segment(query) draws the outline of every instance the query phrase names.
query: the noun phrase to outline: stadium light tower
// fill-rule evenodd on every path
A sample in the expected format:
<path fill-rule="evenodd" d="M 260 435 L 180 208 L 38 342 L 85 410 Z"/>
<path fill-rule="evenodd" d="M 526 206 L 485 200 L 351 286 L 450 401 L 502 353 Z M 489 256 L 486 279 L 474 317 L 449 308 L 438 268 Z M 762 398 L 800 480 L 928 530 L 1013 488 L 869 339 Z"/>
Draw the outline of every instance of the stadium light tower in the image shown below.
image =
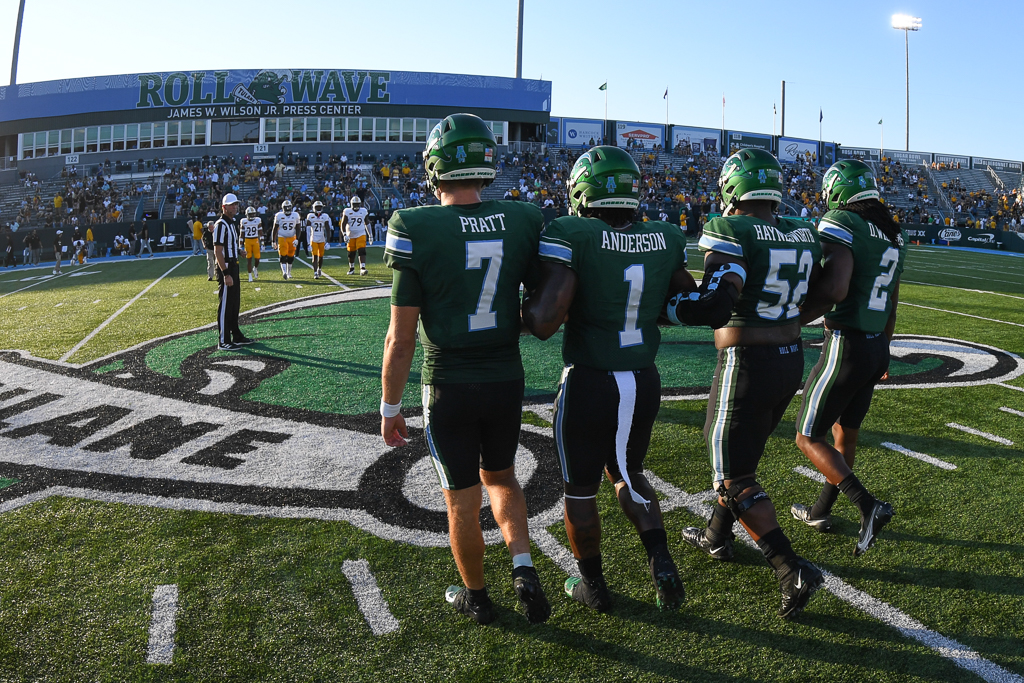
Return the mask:
<path fill-rule="evenodd" d="M 20 0 L 13 50 L 10 83 L 12 86 L 16 84 L 18 59 L 20 42 L 23 20 L 25 5 L 25 0 Z"/>
<path fill-rule="evenodd" d="M 524 5 L 525 0 L 519 0 L 518 5 L 517 40 L 516 63 L 516 73 L 515 78 L 522 79 L 522 64 L 523 42 Z"/>
<path fill-rule="evenodd" d="M 920 30 L 922 23 L 921 18 L 903 14 L 894 14 L 892 17 L 892 28 L 899 30 L 904 30 L 905 34 L 906 68 L 906 151 L 909 151 L 909 32 Z"/>

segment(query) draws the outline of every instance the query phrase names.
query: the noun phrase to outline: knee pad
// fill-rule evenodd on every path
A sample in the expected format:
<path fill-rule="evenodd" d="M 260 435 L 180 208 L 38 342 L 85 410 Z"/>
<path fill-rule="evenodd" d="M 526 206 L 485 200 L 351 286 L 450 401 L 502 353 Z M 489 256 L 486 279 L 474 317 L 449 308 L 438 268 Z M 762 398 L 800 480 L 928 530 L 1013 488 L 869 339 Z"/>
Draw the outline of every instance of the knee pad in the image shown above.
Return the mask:
<path fill-rule="evenodd" d="M 361 258 L 365 258 L 366 254 L 366 247 L 362 247 L 358 249 L 358 253 Z"/>
<path fill-rule="evenodd" d="M 763 489 L 741 501 L 736 500 L 747 489 L 760 486 L 754 477 L 745 477 L 733 483 L 730 487 L 726 488 L 723 483 L 719 483 L 717 491 L 725 500 L 726 505 L 736 518 L 740 519 L 744 513 L 756 504 L 770 500 L 769 496 Z"/>

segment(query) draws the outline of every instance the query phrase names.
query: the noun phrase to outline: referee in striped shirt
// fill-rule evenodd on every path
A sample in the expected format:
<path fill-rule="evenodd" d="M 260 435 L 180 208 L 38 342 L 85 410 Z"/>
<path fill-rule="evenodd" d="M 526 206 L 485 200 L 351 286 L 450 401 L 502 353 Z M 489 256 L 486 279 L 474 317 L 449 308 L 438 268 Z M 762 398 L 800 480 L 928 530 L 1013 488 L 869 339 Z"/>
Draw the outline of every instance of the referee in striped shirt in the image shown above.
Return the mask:
<path fill-rule="evenodd" d="M 219 285 L 218 327 L 219 331 L 219 340 L 218 349 L 226 351 L 237 351 L 243 345 L 251 344 L 255 342 L 244 336 L 238 326 L 240 303 L 240 288 L 238 259 L 239 239 L 234 217 L 239 208 L 238 199 L 233 193 L 227 193 L 222 200 L 222 214 L 214 225 L 213 232 L 214 253 L 217 265 L 217 278 Z"/>

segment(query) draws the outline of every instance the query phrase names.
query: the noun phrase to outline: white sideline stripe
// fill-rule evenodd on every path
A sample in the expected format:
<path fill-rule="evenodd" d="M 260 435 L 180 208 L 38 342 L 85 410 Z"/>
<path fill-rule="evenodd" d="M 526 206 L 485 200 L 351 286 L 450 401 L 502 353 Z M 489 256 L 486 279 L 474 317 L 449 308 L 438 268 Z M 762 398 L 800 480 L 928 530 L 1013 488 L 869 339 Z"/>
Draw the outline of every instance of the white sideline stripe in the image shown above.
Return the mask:
<path fill-rule="evenodd" d="M 101 324 L 59 359 L 60 362 L 65 362 L 122 313 L 163 279 L 181 265 L 188 261 L 188 257 L 185 257 L 144 289 Z"/>
<path fill-rule="evenodd" d="M 881 446 L 890 450 L 900 453 L 946 470 L 956 470 L 958 466 L 926 454 L 920 453 L 906 448 L 897 444 L 889 442 L 882 442 Z"/>
<path fill-rule="evenodd" d="M 976 293 L 982 293 L 1000 296 L 1022 300 L 1024 300 L 1024 297 L 1017 296 L 993 291 L 964 288 L 930 283 L 918 282 L 906 280 L 901 280 L 901 282 L 905 282 L 909 284 L 913 284 L 933 287 L 954 289 L 955 290 Z M 931 272 L 938 272 L 936 271 L 928 271 Z"/>
<path fill-rule="evenodd" d="M 349 291 L 353 289 L 345 285 L 329 275 L 323 273 L 323 277 L 329 280 L 340 288 L 345 291 Z M 297 256 L 294 258 L 311 269 L 313 268 L 312 264 Z"/>
<path fill-rule="evenodd" d="M 174 639 L 176 628 L 176 617 L 178 606 L 178 585 L 160 585 L 155 588 L 153 595 L 152 619 L 150 624 L 147 660 L 147 664 L 172 664 L 174 649 Z"/>
<path fill-rule="evenodd" d="M 345 560 L 342 567 L 343 572 L 350 583 L 359 609 L 376 637 L 399 630 L 400 624 L 396 618 L 392 615 L 366 559 L 358 560 Z"/>
<path fill-rule="evenodd" d="M 1020 411 L 1011 408 L 1005 407 L 1000 407 L 1001 411 L 1021 417 L 1024 417 L 1024 412 Z"/>
<path fill-rule="evenodd" d="M 955 429 L 977 436 L 984 438 L 988 440 L 1008 446 L 1014 445 L 1012 441 L 996 435 L 956 423 L 946 423 L 946 426 Z"/>
<path fill-rule="evenodd" d="M 793 471 L 804 476 L 823 484 L 827 481 L 826 477 L 819 472 L 805 466 L 793 467 Z"/>
<path fill-rule="evenodd" d="M 898 305 L 903 305 L 940 312 L 963 316 L 993 322 L 1020 327 L 1024 327 L 1024 324 L 1000 320 L 953 311 L 915 304 L 900 301 Z"/>
<path fill-rule="evenodd" d="M 1012 385 L 1004 383 L 995 383 L 999 386 L 1017 391 L 1024 392 L 1024 388 L 1019 387 Z"/>
<path fill-rule="evenodd" d="M 71 272 L 62 272 L 61 274 L 46 278 L 42 280 L 39 280 L 31 284 L 16 290 L 0 295 L 0 299 L 26 290 L 47 282 L 51 282 L 62 277 L 64 277 L 71 274 Z M 89 266 L 80 266 L 75 272 L 84 269 Z"/>
<path fill-rule="evenodd" d="M 687 395 L 682 395 L 662 396 L 661 401 L 678 401 L 701 400 L 705 400 L 709 399 L 710 394 L 691 394 Z"/>
<path fill-rule="evenodd" d="M 898 631 L 903 635 L 930 648 L 943 657 L 949 659 L 958 666 L 974 673 L 989 683 L 1024 683 L 1024 677 L 1008 671 L 987 660 L 963 644 L 934 632 L 896 608 L 847 584 L 832 573 L 822 570 L 825 578 L 825 588 L 845 602 Z M 671 501 L 679 502 L 696 515 L 706 518 L 710 512 L 710 506 L 700 501 L 708 494 L 690 495 L 649 472 L 645 472 L 650 483 Z M 736 537 L 756 550 L 758 546 L 743 530 L 741 525 Z M 662 509 L 667 510 L 663 500 Z"/>

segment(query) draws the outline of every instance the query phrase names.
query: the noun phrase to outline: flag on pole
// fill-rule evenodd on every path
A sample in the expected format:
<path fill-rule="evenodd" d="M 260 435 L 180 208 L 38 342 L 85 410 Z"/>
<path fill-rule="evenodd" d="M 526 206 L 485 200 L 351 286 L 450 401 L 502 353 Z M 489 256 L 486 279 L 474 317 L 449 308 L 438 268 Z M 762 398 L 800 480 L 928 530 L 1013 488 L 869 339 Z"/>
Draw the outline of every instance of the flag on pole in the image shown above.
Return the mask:
<path fill-rule="evenodd" d="M 599 90 L 603 91 L 607 89 L 607 82 L 606 82 L 600 86 L 599 89 Z"/>
<path fill-rule="evenodd" d="M 663 96 L 663 99 L 667 99 L 668 92 L 668 88 L 667 87 Z"/>
<path fill-rule="evenodd" d="M 878 123 L 878 125 L 882 125 L 883 124 L 883 120 L 881 118 Z"/>
<path fill-rule="evenodd" d="M 819 112 L 819 123 L 823 121 L 823 110 L 820 109 Z"/>
<path fill-rule="evenodd" d="M 776 104 L 774 102 L 773 105 L 773 114 L 777 114 Z"/>

